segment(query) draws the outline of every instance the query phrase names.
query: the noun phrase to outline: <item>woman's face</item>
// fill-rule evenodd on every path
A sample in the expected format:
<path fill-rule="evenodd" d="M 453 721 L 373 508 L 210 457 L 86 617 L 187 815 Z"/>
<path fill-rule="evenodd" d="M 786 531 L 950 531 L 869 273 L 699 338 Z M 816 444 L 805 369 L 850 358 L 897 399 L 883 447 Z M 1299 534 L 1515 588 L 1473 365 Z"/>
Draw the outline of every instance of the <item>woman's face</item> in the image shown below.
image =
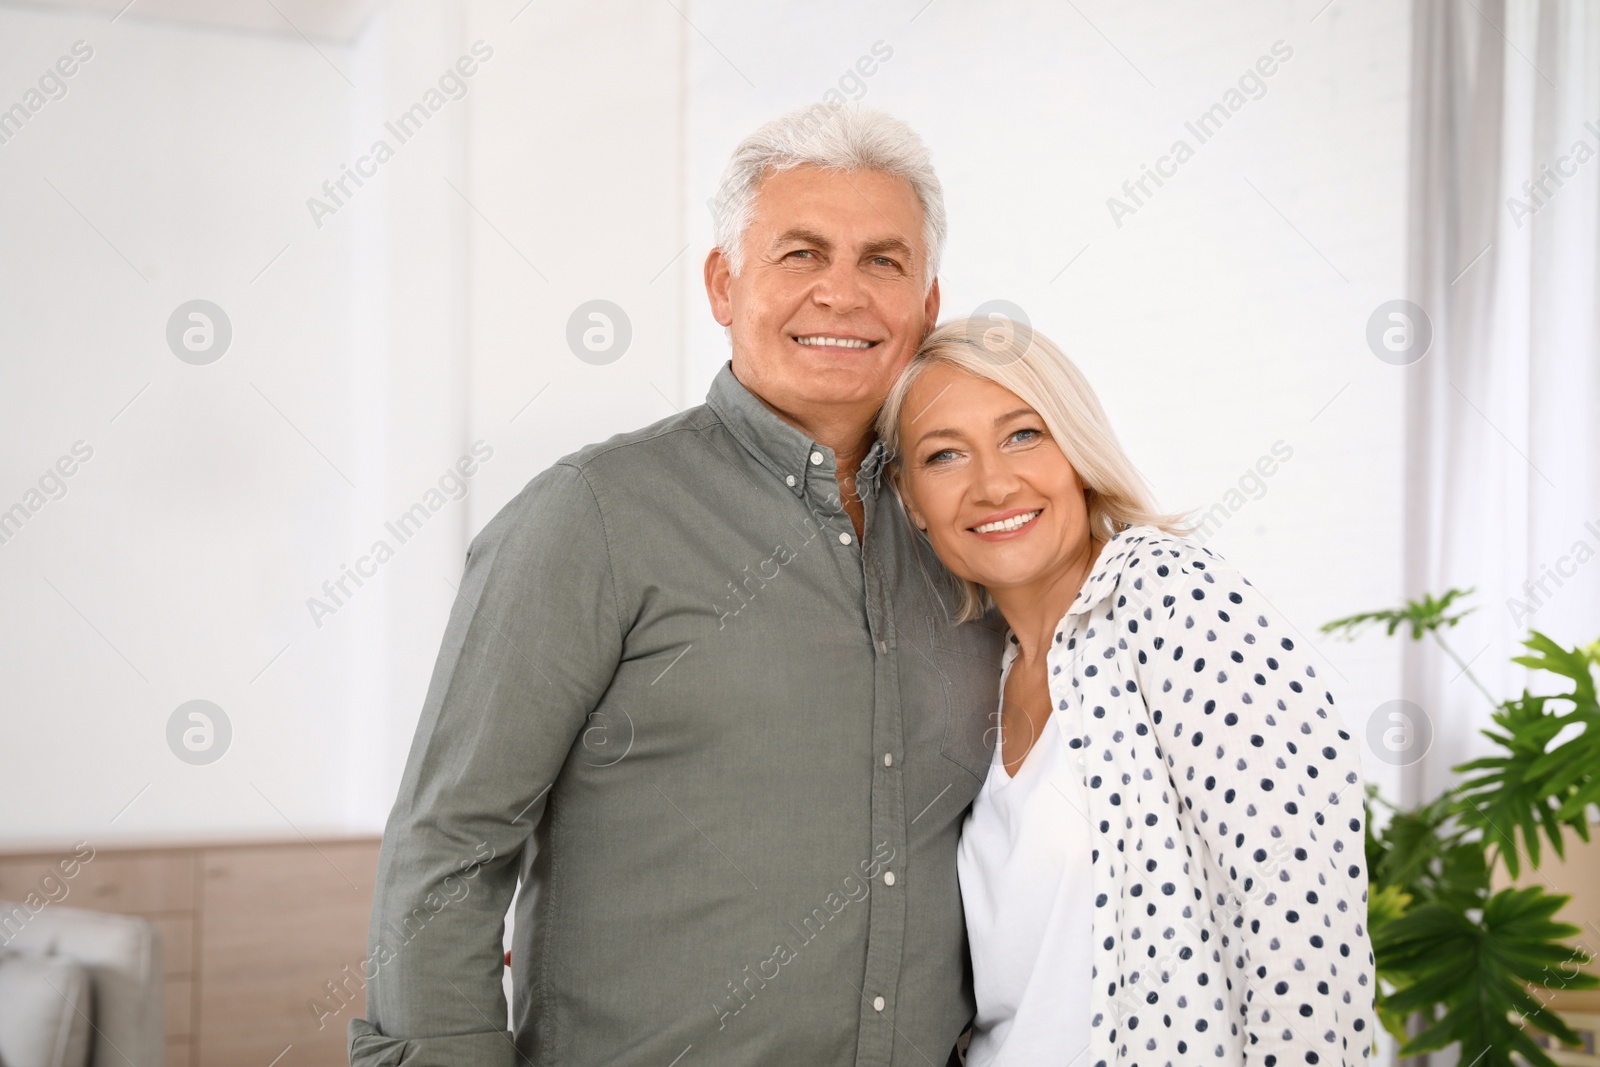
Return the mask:
<path fill-rule="evenodd" d="M 925 529 L 938 556 L 955 575 L 983 585 L 992 592 L 1032 585 L 1046 585 L 1067 574 L 1090 542 L 1085 490 L 1075 470 L 1048 431 L 1043 419 L 1015 394 L 1001 386 L 947 365 L 935 365 L 921 374 L 905 398 L 898 427 L 902 467 L 902 495 L 917 525 Z"/>

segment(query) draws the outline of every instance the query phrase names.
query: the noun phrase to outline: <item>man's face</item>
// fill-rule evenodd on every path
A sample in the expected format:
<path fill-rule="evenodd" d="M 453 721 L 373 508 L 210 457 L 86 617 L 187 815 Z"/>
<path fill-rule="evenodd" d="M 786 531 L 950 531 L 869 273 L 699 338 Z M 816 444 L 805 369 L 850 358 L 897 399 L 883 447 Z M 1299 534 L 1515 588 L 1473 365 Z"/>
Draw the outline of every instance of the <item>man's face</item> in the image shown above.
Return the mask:
<path fill-rule="evenodd" d="M 845 172 L 806 165 L 767 174 L 758 190 L 753 219 L 744 236 L 744 269 L 734 277 L 719 249 L 711 252 L 704 272 L 716 321 L 732 329 L 734 370 L 741 383 L 781 413 L 802 421 L 833 416 L 869 421 L 938 314 L 938 285 L 928 286 L 922 207 L 908 181 L 874 171 Z"/>

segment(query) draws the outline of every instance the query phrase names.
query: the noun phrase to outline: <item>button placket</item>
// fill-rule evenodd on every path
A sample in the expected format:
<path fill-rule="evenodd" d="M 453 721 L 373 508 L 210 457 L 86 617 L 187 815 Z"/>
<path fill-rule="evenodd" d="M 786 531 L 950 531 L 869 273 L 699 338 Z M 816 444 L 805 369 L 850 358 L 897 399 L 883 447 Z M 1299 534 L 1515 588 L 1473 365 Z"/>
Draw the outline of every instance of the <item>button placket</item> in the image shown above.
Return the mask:
<path fill-rule="evenodd" d="M 902 749 L 904 724 L 899 700 L 898 665 L 886 653 L 876 658 L 873 737 L 878 750 L 884 753 L 883 767 L 874 767 L 871 819 L 874 849 L 885 842 L 894 850 L 884 861 L 906 864 L 909 838 L 902 776 L 894 771 L 893 753 Z M 865 991 L 882 990 L 890 993 L 898 987 L 905 940 L 906 901 L 903 892 L 882 891 L 869 894 L 867 959 L 861 988 Z M 894 1042 L 893 1016 L 883 993 L 863 1004 L 855 1063 L 885 1067 L 892 1061 Z M 885 649 L 895 641 L 893 609 L 872 547 L 862 542 L 859 556 L 866 595 L 869 629 L 874 643 Z M 873 508 L 868 497 L 866 525 L 873 527 Z M 893 886 L 895 877 L 885 869 L 882 885 Z"/>

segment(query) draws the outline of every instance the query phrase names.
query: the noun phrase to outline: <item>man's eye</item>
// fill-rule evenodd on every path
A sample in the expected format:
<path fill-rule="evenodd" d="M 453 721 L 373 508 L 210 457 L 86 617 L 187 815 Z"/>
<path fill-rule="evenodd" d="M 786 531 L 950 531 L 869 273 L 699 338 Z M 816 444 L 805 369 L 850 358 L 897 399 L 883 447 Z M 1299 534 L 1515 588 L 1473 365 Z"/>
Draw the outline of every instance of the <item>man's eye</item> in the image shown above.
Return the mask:
<path fill-rule="evenodd" d="M 873 266 L 884 267 L 896 269 L 900 266 L 895 260 L 885 256 L 875 256 L 870 259 Z"/>
<path fill-rule="evenodd" d="M 813 250 L 805 249 L 797 249 L 786 254 L 791 257 L 799 256 L 806 257 L 810 257 L 814 255 Z"/>

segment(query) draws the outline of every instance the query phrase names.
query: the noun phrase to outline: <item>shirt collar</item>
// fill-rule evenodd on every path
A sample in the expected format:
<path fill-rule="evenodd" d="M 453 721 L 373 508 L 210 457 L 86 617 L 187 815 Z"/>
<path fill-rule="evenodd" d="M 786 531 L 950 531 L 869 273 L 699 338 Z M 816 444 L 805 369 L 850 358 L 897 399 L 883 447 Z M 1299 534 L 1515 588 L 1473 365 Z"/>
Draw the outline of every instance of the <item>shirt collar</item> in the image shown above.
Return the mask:
<path fill-rule="evenodd" d="M 707 404 L 744 448 L 798 496 L 804 495 L 808 475 L 814 470 L 834 477 L 837 459 L 832 449 L 815 441 L 779 417 L 737 379 L 728 361 L 718 372 L 709 390 Z M 886 463 L 882 441 L 875 441 L 857 472 L 858 493 L 876 492 L 879 477 Z"/>
<path fill-rule="evenodd" d="M 1153 532 L 1153 528 L 1141 525 L 1125 527 L 1106 542 L 1099 554 L 1094 571 L 1085 581 L 1066 616 L 1093 610 L 1118 588 L 1124 568 L 1123 563 L 1133 544 L 1144 535 Z"/>
<path fill-rule="evenodd" d="M 1101 550 L 1092 573 L 1084 582 L 1078 594 L 1061 621 L 1061 628 L 1074 615 L 1093 611 L 1118 589 L 1125 566 L 1125 558 L 1145 536 L 1159 533 L 1159 529 L 1146 525 L 1127 526 L 1111 538 Z M 1014 635 L 1008 629 L 1003 664 L 1007 664 L 1018 654 L 1019 648 Z"/>

